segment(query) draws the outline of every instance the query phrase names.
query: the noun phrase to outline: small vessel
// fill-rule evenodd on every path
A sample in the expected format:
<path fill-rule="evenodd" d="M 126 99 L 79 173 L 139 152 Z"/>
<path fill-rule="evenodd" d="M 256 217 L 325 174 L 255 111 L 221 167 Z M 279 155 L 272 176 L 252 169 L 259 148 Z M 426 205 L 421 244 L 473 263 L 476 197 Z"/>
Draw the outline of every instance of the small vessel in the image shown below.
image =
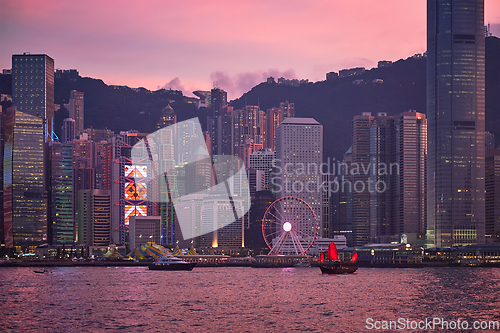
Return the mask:
<path fill-rule="evenodd" d="M 171 256 L 163 256 L 158 259 L 152 264 L 147 267 L 151 270 L 167 270 L 171 271 L 178 270 L 184 270 L 191 271 L 196 264 L 197 263 L 190 263 L 183 260 L 179 258 Z"/>
<path fill-rule="evenodd" d="M 39 273 L 41 274 L 50 272 L 46 269 L 44 268 L 41 270 L 34 270 L 35 273 Z"/>
<path fill-rule="evenodd" d="M 299 262 L 295 264 L 294 263 L 294 267 L 299 268 L 306 268 L 310 267 L 310 262 L 306 261 L 303 261 Z"/>
<path fill-rule="evenodd" d="M 336 247 L 333 241 L 332 241 L 328 249 L 326 261 L 325 260 L 323 252 L 320 253 L 318 261 L 319 262 L 318 266 L 323 274 L 351 274 L 355 272 L 358 268 L 357 262 L 357 253 L 353 254 L 352 261 L 348 261 L 338 260 Z"/>

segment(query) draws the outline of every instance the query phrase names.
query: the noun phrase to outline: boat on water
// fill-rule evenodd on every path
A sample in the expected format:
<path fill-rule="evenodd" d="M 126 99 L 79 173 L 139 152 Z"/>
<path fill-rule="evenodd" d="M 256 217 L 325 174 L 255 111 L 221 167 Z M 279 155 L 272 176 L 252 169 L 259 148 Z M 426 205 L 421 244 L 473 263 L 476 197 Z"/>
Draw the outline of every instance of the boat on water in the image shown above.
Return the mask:
<path fill-rule="evenodd" d="M 50 271 L 44 268 L 41 270 L 34 270 L 35 273 L 43 274 L 45 273 L 49 273 Z"/>
<path fill-rule="evenodd" d="M 311 267 L 310 262 L 306 261 L 301 261 L 303 262 L 299 262 L 295 264 L 294 263 L 294 267 L 299 268 L 307 268 Z"/>
<path fill-rule="evenodd" d="M 170 271 L 181 270 L 191 271 L 196 264 L 197 263 L 192 263 L 184 261 L 179 258 L 171 256 L 163 256 L 158 259 L 152 264 L 147 267 L 151 270 L 166 270 Z"/>
<path fill-rule="evenodd" d="M 323 251 L 319 254 L 318 265 L 320 269 L 323 274 L 351 274 L 355 272 L 358 268 L 357 262 L 357 253 L 353 254 L 352 261 L 339 260 L 337 254 L 337 250 L 335 245 L 333 241 L 332 241 L 329 246 L 327 253 L 327 258 L 325 259 Z"/>

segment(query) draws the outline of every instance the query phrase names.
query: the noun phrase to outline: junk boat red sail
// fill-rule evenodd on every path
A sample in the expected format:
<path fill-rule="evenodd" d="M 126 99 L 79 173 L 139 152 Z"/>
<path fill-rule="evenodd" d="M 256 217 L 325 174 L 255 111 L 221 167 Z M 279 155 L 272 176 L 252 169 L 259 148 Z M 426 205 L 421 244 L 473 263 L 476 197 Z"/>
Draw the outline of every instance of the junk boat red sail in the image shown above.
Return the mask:
<path fill-rule="evenodd" d="M 352 257 L 352 261 L 343 261 L 338 259 L 337 254 L 337 250 L 333 240 L 329 246 L 326 259 L 324 258 L 324 254 L 325 253 L 321 252 L 318 260 L 320 269 L 323 274 L 351 274 L 355 272 L 358 268 L 357 262 L 357 253 L 354 253 Z"/>

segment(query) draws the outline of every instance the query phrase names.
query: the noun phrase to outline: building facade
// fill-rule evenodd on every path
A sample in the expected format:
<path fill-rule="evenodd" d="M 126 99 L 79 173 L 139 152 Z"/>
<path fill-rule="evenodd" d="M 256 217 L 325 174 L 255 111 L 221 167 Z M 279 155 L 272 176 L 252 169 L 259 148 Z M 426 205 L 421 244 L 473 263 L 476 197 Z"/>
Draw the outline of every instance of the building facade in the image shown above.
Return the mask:
<path fill-rule="evenodd" d="M 4 169 L 3 203 L 4 207 L 4 229 L 5 247 L 10 248 L 16 247 L 21 250 L 42 244 L 47 242 L 47 202 L 44 194 L 45 186 L 44 135 L 44 127 L 43 118 L 18 111 L 15 106 L 7 109 L 5 116 Z"/>
<path fill-rule="evenodd" d="M 109 190 L 97 190 L 80 190 L 78 194 L 78 244 L 84 244 L 88 246 L 108 246 L 111 242 L 111 194 Z"/>
<path fill-rule="evenodd" d="M 319 170 L 323 161 L 323 126 L 312 118 L 287 118 L 278 127 L 276 131 L 276 163 L 277 169 L 273 174 L 272 183 L 276 184 L 276 191 L 277 199 L 286 196 L 293 196 L 302 199 L 310 205 L 317 217 L 320 229 L 320 233 L 319 237 L 321 237 L 322 205 L 323 200 L 322 195 L 322 190 L 317 190 L 318 182 L 322 183 L 321 174 Z M 313 236 L 315 232 L 315 223 L 310 219 L 305 219 L 292 218 L 298 229 L 302 234 L 308 237 Z M 309 182 L 316 184 L 313 191 L 306 190 L 305 186 Z M 287 206 L 283 209 L 287 210 Z"/>
<path fill-rule="evenodd" d="M 16 106 L 18 111 L 22 112 L 29 115 L 37 116 L 45 120 L 45 127 L 44 132 L 46 141 L 52 140 L 54 130 L 53 126 L 54 110 L 54 60 L 46 54 L 34 54 L 24 53 L 23 55 L 12 55 L 12 98 L 13 106 Z"/>
<path fill-rule="evenodd" d="M 446 247 L 485 243 L 485 185 L 484 181 L 485 117 L 485 49 L 484 24 L 484 0 L 428 0 L 427 5 L 427 110 L 428 132 L 428 211 L 427 240 L 429 246 Z"/>
<path fill-rule="evenodd" d="M 69 106 L 69 117 L 75 120 L 75 137 L 84 132 L 84 93 L 74 90 L 70 91 Z"/>

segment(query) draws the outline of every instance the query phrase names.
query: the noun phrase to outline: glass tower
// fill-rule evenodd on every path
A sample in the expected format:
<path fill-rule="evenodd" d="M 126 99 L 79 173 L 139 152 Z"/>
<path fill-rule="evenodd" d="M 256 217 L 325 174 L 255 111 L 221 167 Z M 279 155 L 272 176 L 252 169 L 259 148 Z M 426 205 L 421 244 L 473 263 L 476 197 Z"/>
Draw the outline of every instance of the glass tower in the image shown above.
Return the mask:
<path fill-rule="evenodd" d="M 5 244 L 7 248 L 18 247 L 24 249 L 31 246 L 36 246 L 47 242 L 46 198 L 44 194 L 44 134 L 43 119 L 16 110 L 15 106 L 7 109 L 5 117 L 4 177 L 4 212 Z"/>
<path fill-rule="evenodd" d="M 46 141 L 52 141 L 53 135 L 54 101 L 54 60 L 50 57 L 43 54 L 34 54 L 24 53 L 23 55 L 12 55 L 12 99 L 13 105 L 17 107 L 17 110 L 27 114 L 37 116 L 45 120 L 45 135 Z"/>
<path fill-rule="evenodd" d="M 58 142 L 52 142 L 49 147 L 50 155 L 50 175 L 51 189 L 49 194 L 50 198 L 50 215 L 50 240 L 52 245 L 63 246 L 73 246 L 75 237 L 74 232 L 75 229 L 73 215 L 73 202 L 72 183 L 73 179 L 72 162 L 73 148 L 71 144 L 62 144 Z"/>
<path fill-rule="evenodd" d="M 484 17 L 484 0 L 427 0 L 427 25 L 427 106 L 428 128 L 428 214 L 427 241 L 429 246 L 444 247 L 484 243 L 485 225 L 484 141 L 485 119 L 485 44 L 483 27 Z"/>

